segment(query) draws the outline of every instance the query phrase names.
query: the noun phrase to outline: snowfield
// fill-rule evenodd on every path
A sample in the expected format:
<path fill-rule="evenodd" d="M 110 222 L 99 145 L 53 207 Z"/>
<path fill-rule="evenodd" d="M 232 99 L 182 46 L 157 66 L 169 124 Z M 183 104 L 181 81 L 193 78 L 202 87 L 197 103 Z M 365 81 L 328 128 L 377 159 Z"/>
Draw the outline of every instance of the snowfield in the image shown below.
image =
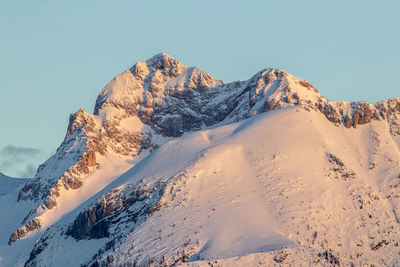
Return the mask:
<path fill-rule="evenodd" d="M 139 223 L 128 221 L 119 225 L 112 231 L 122 233 L 123 238 L 114 244 L 114 248 L 101 256 L 105 261 L 112 258 L 115 265 L 132 262 L 143 264 L 147 262 L 172 264 L 183 255 L 187 255 L 188 266 L 206 265 L 211 261 L 223 266 L 241 266 L 261 262 L 267 265 L 280 263 L 275 257 L 285 257 L 284 264 L 313 263 L 322 265 L 335 262 L 336 258 L 344 264 L 358 263 L 397 265 L 399 249 L 396 244 L 399 237 L 399 228 L 392 208 L 398 205 L 396 199 L 386 198 L 392 191 L 388 185 L 399 172 L 399 163 L 398 140 L 394 139 L 379 122 L 349 130 L 331 123 L 320 113 L 293 107 L 270 112 L 242 122 L 189 134 L 167 143 L 83 205 L 81 209 L 91 206 L 112 189 L 142 184 L 151 187 L 161 182 L 166 184 L 159 209 Z M 62 240 L 62 231 L 77 214 L 73 214 L 60 221 L 45 234 L 45 238 L 54 239 L 36 259 L 36 264 L 43 266 L 55 266 L 64 258 L 66 264 L 77 264 L 90 261 L 94 251 L 99 250 L 109 242 L 107 238 L 90 241 L 71 242 Z M 328 155 L 333 155 L 346 166 L 341 170 Z M 371 157 L 374 161 L 376 168 L 369 170 Z M 374 136 L 378 138 L 383 145 L 376 146 Z M 383 245 L 374 250 L 373 246 L 384 240 Z M 349 170 L 351 178 L 345 175 Z"/>
<path fill-rule="evenodd" d="M 37 183 L 29 186 L 0 181 L 0 185 L 7 184 L 0 192 L 0 212 L 7 215 L 0 220 L 0 266 L 286 266 L 325 266 L 346 265 L 399 266 L 400 212 L 400 136 L 397 132 L 400 110 L 396 100 L 386 100 L 389 110 L 379 103 L 369 106 L 360 103 L 330 102 L 320 95 L 309 83 L 281 72 L 266 70 L 266 77 L 227 85 L 195 68 L 188 68 L 162 54 L 138 64 L 109 83 L 99 96 L 96 115 L 89 115 L 81 111 L 72 116 L 66 139 L 59 150 L 44 166 Z M 202 110 L 200 103 L 207 86 L 221 88 L 221 94 L 210 91 L 215 98 L 207 99 Z M 189 115 L 192 131 L 177 128 L 177 121 Z M 78 167 L 62 177 L 51 176 L 50 167 L 62 173 L 71 165 Z M 210 122 L 212 102 L 222 104 L 215 108 L 221 119 Z M 40 227 L 27 229 L 26 217 L 40 220 Z M 153 85 L 147 80 L 156 78 L 153 96 L 141 90 Z M 160 88 L 176 92 L 160 101 Z M 56 204 L 45 206 L 48 187 Z M 17 227 L 30 230 L 17 232 L 18 236 L 10 242 L 10 236 Z M 149 102 L 137 102 L 141 92 Z M 179 110 L 178 102 L 192 108 Z M 164 72 L 168 70 L 175 77 L 169 79 Z M 58 187 L 53 181 L 68 181 Z M 98 148 L 92 140 L 105 145 Z M 236 106 L 229 101 L 237 98 Z M 198 86 L 200 91 L 189 91 Z M 43 193 L 46 198 L 35 197 Z M 283 77 L 278 83 L 275 77 Z"/>

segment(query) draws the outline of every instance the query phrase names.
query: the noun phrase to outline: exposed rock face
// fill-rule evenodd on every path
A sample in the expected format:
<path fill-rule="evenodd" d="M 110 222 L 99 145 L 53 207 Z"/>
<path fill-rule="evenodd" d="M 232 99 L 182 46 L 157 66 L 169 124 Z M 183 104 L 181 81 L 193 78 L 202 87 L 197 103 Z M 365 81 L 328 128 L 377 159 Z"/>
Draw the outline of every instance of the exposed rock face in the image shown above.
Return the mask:
<path fill-rule="evenodd" d="M 109 227 L 114 223 L 121 220 L 127 220 L 131 222 L 132 226 L 141 218 L 151 214 L 151 211 L 158 202 L 163 192 L 163 187 L 160 183 L 155 186 L 148 189 L 140 185 L 138 185 L 136 190 L 131 187 L 117 190 L 114 190 L 106 195 L 101 201 L 94 206 L 86 210 L 78 215 L 68 230 L 66 234 L 78 240 L 85 239 L 97 239 L 107 237 L 109 236 Z"/>
<path fill-rule="evenodd" d="M 354 171 L 347 169 L 346 165 L 339 158 L 332 154 L 327 154 L 328 161 L 330 162 L 332 166 L 330 170 L 331 171 L 328 175 L 328 177 L 332 177 L 336 179 L 341 179 L 346 181 L 352 179 L 356 178 L 356 174 Z"/>
<path fill-rule="evenodd" d="M 39 220 L 35 218 L 31 220 L 30 219 L 29 223 L 13 232 L 14 233 L 10 236 L 9 241 L 8 243 L 10 244 L 14 242 L 19 239 L 23 238 L 25 236 L 30 232 L 39 229 L 41 226 L 41 224 Z"/>
<path fill-rule="evenodd" d="M 82 173 L 87 174 L 89 173 L 89 167 L 94 166 L 96 163 L 96 159 L 95 152 L 92 150 L 86 151 L 88 152 L 83 153 L 79 160 L 77 164 L 77 170 Z M 74 186 L 72 187 L 71 185 L 71 188 L 75 189 L 79 187 Z"/>
<path fill-rule="evenodd" d="M 76 239 L 82 239 L 89 238 L 87 239 L 98 238 L 103 238 L 109 236 L 108 229 L 108 222 L 105 218 L 111 214 L 113 210 L 111 205 L 107 205 L 103 201 L 102 203 L 94 207 L 83 213 L 79 214 L 71 228 L 67 234 L 70 235 Z"/>
<path fill-rule="evenodd" d="M 102 252 L 110 250 L 114 245 L 122 236 L 118 229 L 110 228 L 117 223 L 122 224 L 132 230 L 136 227 L 136 224 L 141 222 L 148 216 L 152 214 L 160 208 L 160 199 L 163 197 L 166 185 L 160 182 L 150 186 L 140 182 L 136 186 L 133 185 L 112 190 L 102 198 L 94 205 L 87 208 L 76 217 L 64 234 L 70 236 L 77 240 L 90 239 L 98 239 L 113 236 L 112 240 L 108 242 L 106 246 L 99 251 L 99 257 Z M 36 266 L 37 264 L 35 260 L 37 255 L 48 245 L 47 241 L 49 238 L 47 231 L 42 238 L 38 242 L 30 254 L 30 257 L 24 266 Z"/>
<path fill-rule="evenodd" d="M 328 120 L 338 125 L 343 125 L 348 128 L 368 123 L 375 120 L 387 120 L 392 135 L 400 135 L 400 99 L 392 99 L 374 104 L 360 103 L 330 102 L 317 91 L 309 82 L 295 77 L 281 70 L 267 69 L 259 72 L 247 81 L 240 81 L 227 84 L 194 67 L 188 67 L 162 52 L 144 62 L 138 62 L 133 67 L 117 76 L 102 90 L 97 99 L 93 116 L 81 109 L 70 116 L 66 136 L 56 153 L 38 169 L 34 179 L 26 184 L 19 193 L 18 201 L 30 200 L 37 203 L 37 208 L 30 212 L 22 223 L 21 232 L 25 223 L 36 217 L 41 212 L 55 207 L 63 189 L 77 189 L 82 187 L 89 178 L 101 168 L 101 158 L 113 154 L 133 160 L 141 151 L 155 149 L 161 144 L 160 137 L 178 137 L 185 133 L 211 126 L 236 122 L 256 115 L 260 113 L 287 107 L 298 106 L 306 110 L 317 110 L 325 115 Z"/>
<path fill-rule="evenodd" d="M 338 124 L 342 123 L 342 120 L 343 114 L 340 114 L 339 112 L 334 106 L 327 102 L 320 102 L 317 107 L 319 111 L 325 115 L 328 120 L 336 124 Z M 346 125 L 346 118 L 343 119 L 343 124 L 348 128 Z"/>
<path fill-rule="evenodd" d="M 87 112 L 83 109 L 79 109 L 75 114 L 71 114 L 69 120 L 69 124 L 67 129 L 66 138 L 70 136 L 78 127 L 83 127 L 87 128 L 84 130 L 93 132 L 95 129 L 95 124 L 93 120 Z"/>

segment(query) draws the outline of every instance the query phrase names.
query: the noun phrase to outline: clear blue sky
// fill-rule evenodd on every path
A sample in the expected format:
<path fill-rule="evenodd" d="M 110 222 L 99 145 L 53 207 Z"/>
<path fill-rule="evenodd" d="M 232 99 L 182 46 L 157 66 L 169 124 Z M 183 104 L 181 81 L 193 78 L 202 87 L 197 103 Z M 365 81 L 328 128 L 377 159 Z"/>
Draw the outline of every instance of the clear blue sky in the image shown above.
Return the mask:
<path fill-rule="evenodd" d="M 266 67 L 280 68 L 309 81 L 324 95 L 332 100 L 352 100 L 375 101 L 400 96 L 398 80 L 400 67 L 400 1 L 343 0 L 327 1 L 315 0 L 203 1 L 112 1 L 0 0 L 0 166 L 0 171 L 10 175 L 22 176 L 31 174 L 33 169 L 54 151 L 65 135 L 69 114 L 82 107 L 92 113 L 97 94 L 115 75 L 125 70 L 138 61 L 144 60 L 159 52 L 165 52 L 187 65 L 195 65 L 226 82 L 248 79 L 258 71 Z"/>

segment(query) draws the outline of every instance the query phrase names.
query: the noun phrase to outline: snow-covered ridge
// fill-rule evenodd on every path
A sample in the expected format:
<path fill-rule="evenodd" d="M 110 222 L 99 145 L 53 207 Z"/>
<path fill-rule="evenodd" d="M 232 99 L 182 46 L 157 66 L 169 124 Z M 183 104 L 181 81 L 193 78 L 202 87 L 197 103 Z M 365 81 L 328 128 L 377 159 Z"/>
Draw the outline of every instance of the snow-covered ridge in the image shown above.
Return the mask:
<path fill-rule="evenodd" d="M 36 232 L 41 232 L 54 224 L 69 212 L 75 212 L 76 220 L 69 221 L 67 226 L 63 226 L 64 234 L 77 239 L 96 238 L 121 235 L 113 230 L 114 225 L 128 209 L 139 222 L 144 222 L 154 209 L 161 208 L 160 203 L 169 197 L 166 188 L 171 188 L 171 181 L 185 180 L 186 167 L 176 168 L 178 173 L 170 173 L 175 179 L 169 180 L 147 177 L 151 182 L 109 184 L 130 169 L 134 170 L 137 163 L 144 164 L 143 158 L 167 142 L 192 132 L 236 123 L 265 112 L 297 106 L 302 112 L 318 113 L 333 127 L 351 132 L 361 125 L 380 123 L 381 127 L 386 127 L 390 135 L 395 138 L 400 135 L 400 99 L 392 99 L 373 104 L 361 102 L 331 102 L 323 96 L 308 82 L 277 69 L 266 69 L 257 73 L 248 80 L 226 84 L 197 68 L 185 66 L 163 52 L 146 61 L 137 63 L 130 69 L 118 75 L 102 90 L 97 99 L 93 116 L 82 109 L 71 115 L 65 138 L 55 154 L 39 167 L 34 179 L 26 183 L 17 195 L 18 203 L 27 211 L 14 227 L 15 231 L 7 233 L 9 237 L 8 241 L 11 246 L 16 246 L 20 239 L 31 239 Z M 352 177 L 353 171 L 339 165 L 330 169 L 339 171 L 333 177 Z M 328 162 L 342 162 L 335 154 L 327 151 L 324 155 Z M 96 222 L 109 217 L 115 218 L 105 225 Z M 81 210 L 80 205 L 91 199 L 85 208 Z M 194 251 L 201 245 L 197 244 L 190 249 Z M 377 163 L 372 160 L 369 164 L 373 166 Z M 178 260 L 183 261 L 186 256 L 181 256 Z M 96 214 L 95 219 L 91 219 L 91 214 Z M 101 258 L 103 253 L 98 253 L 97 258 Z M 141 199 L 142 203 L 137 203 L 137 199 Z M 36 250 L 35 255 L 41 253 Z"/>

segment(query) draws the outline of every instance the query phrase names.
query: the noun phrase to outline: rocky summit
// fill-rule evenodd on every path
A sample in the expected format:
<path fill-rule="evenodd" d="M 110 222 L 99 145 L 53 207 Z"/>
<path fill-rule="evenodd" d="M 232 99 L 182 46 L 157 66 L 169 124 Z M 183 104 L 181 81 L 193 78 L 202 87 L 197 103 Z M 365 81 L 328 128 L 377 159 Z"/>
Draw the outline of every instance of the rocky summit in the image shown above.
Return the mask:
<path fill-rule="evenodd" d="M 391 99 L 372 104 L 364 102 L 331 102 L 308 82 L 277 69 L 266 68 L 245 81 L 226 83 L 195 67 L 186 66 L 163 52 L 145 61 L 137 63 L 108 83 L 97 98 L 93 115 L 82 109 L 70 115 L 65 138 L 54 155 L 40 165 L 33 179 L 17 180 L 0 174 L 0 212 L 7 215 L 0 223 L 0 266 L 217 266 L 346 265 L 398 266 L 400 262 L 400 99 Z"/>

